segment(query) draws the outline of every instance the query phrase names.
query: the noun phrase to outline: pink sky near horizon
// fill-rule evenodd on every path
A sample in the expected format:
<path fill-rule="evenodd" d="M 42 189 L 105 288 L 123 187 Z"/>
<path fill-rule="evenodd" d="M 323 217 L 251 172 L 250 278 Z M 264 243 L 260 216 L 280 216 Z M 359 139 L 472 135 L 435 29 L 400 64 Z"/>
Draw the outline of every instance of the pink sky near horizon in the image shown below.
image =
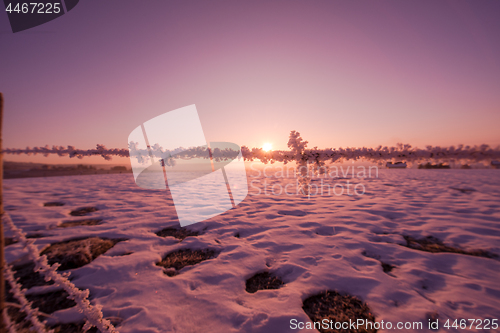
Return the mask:
<path fill-rule="evenodd" d="M 276 149 L 286 149 L 289 131 L 298 130 L 311 147 L 372 147 L 407 143 L 420 147 L 428 145 L 500 145 L 500 38 L 500 1 L 334 1 L 170 2 L 110 1 L 103 2 L 82 1 L 69 13 L 44 25 L 12 35 L 5 13 L 0 13 L 0 91 L 5 95 L 4 147 L 17 148 L 50 145 L 71 145 L 84 149 L 94 148 L 97 143 L 112 148 L 126 148 L 128 135 L 140 124 L 162 113 L 196 103 L 207 141 L 228 141 L 251 147 L 260 147 L 268 141 Z M 82 159 L 6 156 L 6 160 L 21 160 L 51 163 L 107 163 L 98 157 Z M 122 159 L 115 159 L 111 163 L 122 163 Z"/>

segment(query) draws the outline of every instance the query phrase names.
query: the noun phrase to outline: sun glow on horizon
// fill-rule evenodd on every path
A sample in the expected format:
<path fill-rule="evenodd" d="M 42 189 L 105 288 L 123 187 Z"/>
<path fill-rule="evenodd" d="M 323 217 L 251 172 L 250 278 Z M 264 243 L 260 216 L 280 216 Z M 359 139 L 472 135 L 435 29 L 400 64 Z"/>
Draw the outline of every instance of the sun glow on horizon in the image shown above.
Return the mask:
<path fill-rule="evenodd" d="M 263 150 L 267 152 L 268 151 L 272 150 L 272 144 L 270 143 L 264 143 L 262 147 Z"/>

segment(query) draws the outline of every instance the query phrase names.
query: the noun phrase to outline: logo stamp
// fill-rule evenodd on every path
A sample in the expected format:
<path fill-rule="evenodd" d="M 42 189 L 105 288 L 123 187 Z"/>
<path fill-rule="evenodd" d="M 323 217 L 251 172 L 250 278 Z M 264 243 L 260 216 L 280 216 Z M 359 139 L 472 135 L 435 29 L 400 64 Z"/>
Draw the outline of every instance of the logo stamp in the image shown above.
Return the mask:
<path fill-rule="evenodd" d="M 146 189 L 158 189 L 170 191 L 181 226 L 197 223 L 221 214 L 234 207 L 246 198 L 248 191 L 246 171 L 240 147 L 234 143 L 224 142 L 213 142 L 207 144 L 195 105 L 190 105 L 158 116 L 147 121 L 133 130 L 128 138 L 130 159 L 135 182 L 140 187 Z"/>

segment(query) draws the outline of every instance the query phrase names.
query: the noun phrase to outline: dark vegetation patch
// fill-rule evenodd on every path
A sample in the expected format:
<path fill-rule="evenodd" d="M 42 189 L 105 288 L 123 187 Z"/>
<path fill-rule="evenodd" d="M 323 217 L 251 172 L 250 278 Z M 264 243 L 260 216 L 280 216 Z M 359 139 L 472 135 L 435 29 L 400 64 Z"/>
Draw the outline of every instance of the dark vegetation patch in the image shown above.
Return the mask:
<path fill-rule="evenodd" d="M 112 256 L 125 256 L 133 254 L 133 252 L 124 252 L 122 253 L 120 253 Z"/>
<path fill-rule="evenodd" d="M 117 243 L 124 240 L 122 239 L 107 239 L 96 237 L 92 237 L 88 238 L 71 240 L 53 244 L 41 252 L 42 255 L 46 255 L 50 264 L 58 263 L 61 265 L 58 270 L 65 270 L 79 268 L 91 262 L 99 256 L 109 250 Z"/>
<path fill-rule="evenodd" d="M 44 207 L 51 207 L 64 206 L 65 204 L 66 203 L 58 202 L 46 202 L 45 204 L 44 202 Z"/>
<path fill-rule="evenodd" d="M 428 162 L 429 163 L 423 164 L 419 164 L 418 169 L 450 169 L 450 166 L 442 163 L 436 164 L 432 164 Z"/>
<path fill-rule="evenodd" d="M 46 237 L 47 236 L 39 233 L 33 233 L 35 234 L 30 234 L 25 237 L 27 238 L 31 238 L 33 239 Z"/>
<path fill-rule="evenodd" d="M 277 213 L 281 215 L 296 216 L 300 217 L 308 215 L 307 214 L 307 212 L 300 210 L 289 210 L 291 211 L 285 210 L 281 210 L 277 212 Z"/>
<path fill-rule="evenodd" d="M 260 290 L 280 289 L 284 284 L 284 283 L 280 278 L 272 275 L 268 272 L 262 272 L 256 274 L 250 278 L 246 282 L 246 291 L 250 293 L 254 293 Z"/>
<path fill-rule="evenodd" d="M 15 238 L 9 237 L 5 237 L 4 240 L 5 247 L 6 246 L 17 243 L 19 242 L 14 239 Z"/>
<path fill-rule="evenodd" d="M 462 188 L 450 187 L 450 189 L 453 189 L 461 192 L 462 193 L 467 193 L 465 194 L 471 193 L 476 191 L 475 189 L 469 188 Z"/>
<path fill-rule="evenodd" d="M 63 222 L 57 227 L 64 228 L 80 226 L 91 226 L 100 224 L 101 221 L 102 223 L 102 219 L 83 219 L 85 220 L 69 221 Z"/>
<path fill-rule="evenodd" d="M 366 257 L 378 260 L 379 262 L 380 260 L 380 255 L 372 254 L 374 253 L 368 253 L 366 250 L 361 253 L 361 254 Z"/>
<path fill-rule="evenodd" d="M 60 310 L 74 307 L 77 304 L 72 300 L 68 298 L 68 293 L 63 290 L 59 290 L 37 294 L 29 294 L 25 296 L 32 304 L 32 308 L 38 308 L 39 313 L 38 317 L 41 322 L 45 321 L 48 315 Z M 35 264 L 31 262 L 19 265 L 13 267 L 14 275 L 17 280 L 21 285 L 23 289 L 29 289 L 33 287 L 53 285 L 52 281 L 46 282 L 40 273 L 34 272 Z M 17 332 L 22 333 L 32 332 L 31 322 L 26 317 L 25 313 L 21 311 L 19 304 L 11 292 L 9 282 L 5 282 L 7 310 L 12 321 L 16 323 Z M 58 324 L 48 328 L 53 329 L 55 333 L 84 333 L 83 327 L 85 323 Z M 93 251 L 96 244 L 101 246 L 97 250 L 102 252 L 102 241 L 108 241 L 97 238 L 88 238 L 86 245 L 87 250 Z M 98 333 L 97 328 L 93 327 L 87 332 L 92 333 Z M 71 249 L 79 251 L 79 246 L 72 246 Z M 113 324 L 120 324 L 120 321 L 112 320 Z M 69 244 L 79 240 L 73 240 L 64 243 Z M 116 244 L 119 240 L 112 240 L 112 245 Z M 63 248 L 59 248 L 58 251 L 64 252 Z M 101 241 L 96 243 L 94 239 Z M 66 254 L 72 255 L 71 251 Z M 86 241 L 84 239 L 78 241 Z"/>
<path fill-rule="evenodd" d="M 157 266 L 165 267 L 165 274 L 169 276 L 177 275 L 179 270 L 180 270 L 186 266 L 190 266 L 195 265 L 209 259 L 216 257 L 216 251 L 209 249 L 197 250 L 183 249 L 167 254 L 164 259 L 157 264 Z"/>
<path fill-rule="evenodd" d="M 67 298 L 68 294 L 63 290 L 39 294 L 30 294 L 25 297 L 32 303 L 32 308 L 38 308 L 39 313 L 38 317 L 41 322 L 45 321 L 50 314 L 56 311 L 73 307 L 77 304 L 74 301 Z M 8 314 L 12 321 L 16 323 L 17 331 L 21 333 L 26 333 L 31 332 L 31 323 L 26 317 L 25 313 L 21 311 L 19 303 L 14 297 L 10 289 L 10 285 L 6 281 L 6 300 L 8 308 Z M 15 273 L 15 277 L 24 276 L 17 282 L 21 283 L 23 289 L 28 289 L 34 286 L 47 285 L 53 284 L 44 281 L 38 273 L 33 272 L 34 264 L 31 263 L 14 267 Z M 83 333 L 83 323 L 79 324 L 62 324 L 51 327 L 57 333 Z M 30 274 L 37 276 L 36 283 L 32 282 L 36 279 L 25 279 Z M 98 333 L 97 329 L 94 328 L 87 332 L 94 333 Z"/>
<path fill-rule="evenodd" d="M 66 298 L 70 295 L 66 291 L 62 290 L 57 291 L 41 294 L 32 294 L 26 295 L 26 298 L 33 303 L 31 308 L 38 308 L 42 313 L 50 314 L 56 311 L 69 308 L 77 305 L 73 300 Z"/>
<path fill-rule="evenodd" d="M 407 242 L 406 247 L 417 250 L 429 252 L 434 253 L 454 253 L 475 256 L 489 258 L 498 258 L 497 255 L 492 253 L 485 250 L 479 249 L 467 251 L 460 248 L 446 245 L 438 239 L 432 236 L 428 236 L 424 238 L 420 239 L 416 239 L 410 236 L 406 236 L 402 235 Z"/>
<path fill-rule="evenodd" d="M 343 295 L 335 291 L 325 291 L 307 298 L 303 303 L 303 309 L 312 322 L 320 322 L 325 319 L 335 322 L 349 322 L 349 320 L 355 321 L 359 319 L 374 322 L 375 318 L 370 309 L 366 304 L 356 297 L 349 295 Z M 360 326 L 359 329 L 325 329 L 319 326 L 318 330 L 322 333 L 331 333 L 335 332 L 348 333 L 374 333 L 378 331 L 374 329 L 365 329 L 365 326 Z"/>
<path fill-rule="evenodd" d="M 438 322 L 439 317 L 439 313 L 435 311 L 436 312 L 430 312 L 426 313 L 426 319 L 428 323 L 436 323 L 437 320 Z M 439 328 L 439 322 L 438 325 L 434 325 L 432 326 L 436 328 L 432 328 L 432 330 L 438 330 Z"/>
<path fill-rule="evenodd" d="M 55 326 L 50 327 L 50 329 L 54 329 L 54 333 L 84 333 L 83 329 L 84 323 L 76 324 L 72 323 L 70 324 L 62 324 Z M 96 327 L 92 327 L 91 329 L 86 332 L 89 333 L 97 333 L 99 332 L 97 328 Z"/>
<path fill-rule="evenodd" d="M 382 262 L 380 262 L 384 272 L 387 273 L 391 272 L 396 266 L 386 263 L 381 261 Z"/>
<path fill-rule="evenodd" d="M 98 211 L 98 209 L 94 207 L 84 207 L 72 211 L 71 210 L 70 215 L 75 216 L 84 216 L 90 214 L 90 213 Z"/>
<path fill-rule="evenodd" d="M 380 262 L 381 265 L 384 273 L 390 273 L 396 266 L 381 261 L 379 255 L 371 254 L 366 251 L 364 251 L 363 250 L 362 255 L 376 260 Z"/>
<path fill-rule="evenodd" d="M 180 240 L 181 241 L 188 237 L 192 236 L 195 237 L 199 235 L 199 231 L 192 231 L 186 228 L 180 228 L 168 227 L 166 228 L 161 230 L 155 233 L 160 237 L 169 237 L 167 236 L 173 237 Z"/>
<path fill-rule="evenodd" d="M 33 302 L 32 308 L 38 307 L 39 314 L 38 319 L 43 322 L 48 318 L 44 314 L 48 315 L 49 314 L 59 310 L 70 308 L 76 305 L 74 301 L 66 298 L 68 295 L 63 290 L 49 293 L 37 295 L 27 295 L 26 297 L 28 300 Z M 10 292 L 10 289 L 5 289 L 8 291 L 6 295 L 6 301 L 14 305 L 8 307 L 8 313 L 11 320 L 16 323 L 18 333 L 23 333 L 34 332 L 29 329 L 32 327 L 30 320 L 26 318 L 26 314 L 21 311 L 19 304 Z M 49 327 L 49 328 L 54 330 L 54 333 L 84 333 L 83 328 L 84 323 L 79 323 L 77 324 L 61 324 Z M 86 333 L 95 333 L 99 332 L 94 326 Z"/>
<path fill-rule="evenodd" d="M 53 284 L 53 281 L 46 282 L 41 274 L 37 272 L 34 272 L 35 264 L 31 262 L 25 264 L 14 266 L 13 269 L 15 278 L 18 278 L 22 286 L 27 289 L 31 288 L 35 286 L 40 286 L 49 285 Z"/>
<path fill-rule="evenodd" d="M 117 257 L 130 255 L 134 253 L 135 252 L 128 251 L 124 251 L 126 252 L 119 252 L 112 254 L 108 254 L 107 256 L 113 257 Z"/>

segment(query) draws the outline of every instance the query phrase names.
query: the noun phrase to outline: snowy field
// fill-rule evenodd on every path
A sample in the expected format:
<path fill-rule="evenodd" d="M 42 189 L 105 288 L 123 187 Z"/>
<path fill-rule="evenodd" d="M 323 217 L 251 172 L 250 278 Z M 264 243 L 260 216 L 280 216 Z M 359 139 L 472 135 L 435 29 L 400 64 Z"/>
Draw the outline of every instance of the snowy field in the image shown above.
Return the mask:
<path fill-rule="evenodd" d="M 423 322 L 426 331 L 428 313 L 438 313 L 441 324 L 450 319 L 500 319 L 500 261 L 496 258 L 486 258 L 454 253 L 430 253 L 408 248 L 404 235 L 418 239 L 428 236 L 436 237 L 448 245 L 467 250 L 481 249 L 500 256 L 500 170 L 380 170 L 378 177 L 359 179 L 326 179 L 323 184 L 364 184 L 364 195 L 326 193 L 308 198 L 294 193 L 295 178 L 249 177 L 249 195 L 239 206 L 210 220 L 186 227 L 201 234 L 196 237 L 188 237 L 181 242 L 173 237 L 159 237 L 154 233 L 168 226 L 178 226 L 175 212 L 164 191 L 144 190 L 136 186 L 131 174 L 15 179 L 3 181 L 5 205 L 15 224 L 29 234 L 40 234 L 35 243 L 40 250 L 52 243 L 80 237 L 94 236 L 126 239 L 87 265 L 71 271 L 72 281 L 81 289 L 89 288 L 93 304 L 101 304 L 105 317 L 118 317 L 124 319 L 116 328 L 121 332 L 300 332 L 290 328 L 290 320 L 311 321 L 302 309 L 302 301 L 311 295 L 326 290 L 335 290 L 357 296 L 369 306 L 378 322 Z M 182 269 L 178 275 L 170 277 L 156 264 L 171 251 L 187 249 L 215 249 L 217 257 Z M 252 294 L 245 291 L 245 281 L 255 273 L 269 271 L 283 280 L 286 284 L 278 290 L 262 290 Z M 68 215 L 71 210 L 90 206 L 100 209 L 85 217 L 103 219 L 100 225 L 57 228 L 63 222 L 83 219 Z M 75 322 L 84 319 L 73 307 L 53 314 L 60 322 Z M 6 261 L 13 262 L 23 257 L 24 252 L 18 243 L 6 247 Z M 275 193 L 288 184 L 291 195 L 272 193 L 269 189 L 274 184 Z M 61 201 L 65 206 L 43 207 L 44 202 Z M 395 267 L 389 272 L 383 272 L 381 262 Z M 442 332 L 464 332 L 450 328 Z M 264 181 L 269 190 L 264 193 Z M 483 332 L 488 330 L 466 330 Z"/>

